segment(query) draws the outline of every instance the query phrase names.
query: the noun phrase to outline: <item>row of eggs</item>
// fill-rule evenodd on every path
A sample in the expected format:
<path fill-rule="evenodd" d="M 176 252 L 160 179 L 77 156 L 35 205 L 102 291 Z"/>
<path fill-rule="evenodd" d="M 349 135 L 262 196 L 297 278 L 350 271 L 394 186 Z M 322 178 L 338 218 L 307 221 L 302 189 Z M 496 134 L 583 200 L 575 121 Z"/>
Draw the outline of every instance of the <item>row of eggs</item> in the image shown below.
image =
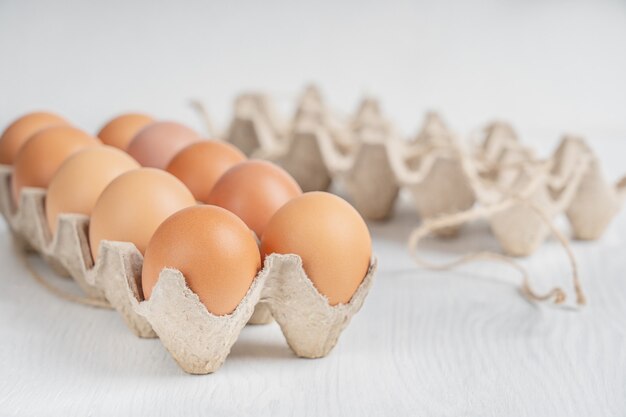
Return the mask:
<path fill-rule="evenodd" d="M 264 257 L 272 253 L 294 253 L 301 257 L 305 271 L 319 292 L 327 297 L 331 306 L 348 302 L 367 273 L 371 255 L 371 239 L 365 222 L 353 207 L 337 196 L 321 192 L 304 193 L 289 174 L 274 164 L 258 160 L 249 160 L 236 148 L 226 143 L 202 139 L 193 129 L 176 122 L 159 121 L 142 114 L 125 114 L 109 121 L 95 137 L 75 127 L 61 117 L 48 112 L 37 112 L 24 115 L 9 125 L 0 138 L 0 164 L 12 165 L 12 189 L 15 206 L 19 204 L 20 191 L 26 187 L 46 188 L 46 214 L 51 233 L 55 234 L 59 213 L 80 213 L 90 216 L 89 237 L 92 256 L 96 261 L 100 242 L 104 240 L 132 242 L 144 256 L 142 279 L 144 297 L 149 298 L 161 270 L 167 267 L 176 268 L 183 273 L 190 288 L 213 315 L 223 315 L 232 312 L 243 298 L 260 268 Z"/>

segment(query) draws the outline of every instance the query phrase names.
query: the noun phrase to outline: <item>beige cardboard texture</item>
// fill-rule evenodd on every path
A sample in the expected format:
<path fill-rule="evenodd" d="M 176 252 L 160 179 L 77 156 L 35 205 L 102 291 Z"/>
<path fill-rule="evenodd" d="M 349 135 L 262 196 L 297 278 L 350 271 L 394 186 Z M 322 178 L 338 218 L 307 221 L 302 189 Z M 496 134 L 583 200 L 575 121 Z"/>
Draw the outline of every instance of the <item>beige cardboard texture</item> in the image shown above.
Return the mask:
<path fill-rule="evenodd" d="M 321 151 L 319 141 L 317 134 L 314 130 L 300 129 L 293 132 L 291 139 L 287 142 L 286 147 L 273 153 L 266 152 L 259 150 L 252 156 L 273 161 L 287 171 L 298 183 L 304 192 L 313 191 L 325 191 L 330 185 L 332 178 Z"/>
<path fill-rule="evenodd" d="M 136 300 L 144 299 L 141 287 L 141 274 L 143 257 L 134 244 L 127 242 L 121 242 L 101 241 L 98 258 L 93 269 L 87 272 L 87 281 L 103 292 L 106 298 L 118 312 L 130 330 L 138 336 L 144 338 L 154 338 L 156 334 L 147 320 L 135 311 Z"/>
<path fill-rule="evenodd" d="M 192 374 L 205 374 L 214 372 L 223 364 L 239 334 L 250 318 L 258 301 L 267 276 L 267 269 L 262 270 L 257 276 L 244 298 L 231 314 L 224 316 L 216 316 L 209 312 L 196 295 L 187 287 L 184 276 L 178 271 L 173 269 L 164 269 L 161 273 L 149 300 L 143 301 L 135 307 L 136 311 L 148 320 L 163 344 L 183 370 Z"/>
<path fill-rule="evenodd" d="M 263 302 L 259 302 L 255 307 L 254 311 L 248 323 L 248 324 L 257 325 L 268 324 L 274 321 L 273 317 L 272 317 L 270 308 L 267 304 Z"/>
<path fill-rule="evenodd" d="M 268 304 L 273 316 L 279 325 L 290 347 L 297 356 L 308 358 L 317 358 L 326 356 L 335 345 L 341 333 L 349 323 L 353 315 L 359 311 L 371 287 L 378 262 L 373 258 L 369 269 L 361 284 L 348 303 L 331 306 L 326 297 L 319 293 L 304 271 L 300 257 L 296 255 L 279 255 L 273 254 L 265 260 L 265 268 L 269 269 L 269 275 L 263 291 L 262 300 Z"/>
<path fill-rule="evenodd" d="M 149 300 L 136 303 L 134 309 L 148 320 L 164 345 L 179 365 L 188 373 L 203 374 L 215 372 L 225 361 L 242 328 L 251 321 L 255 306 L 265 305 L 276 319 L 289 345 L 296 355 L 308 358 L 316 358 L 326 356 L 335 345 L 342 331 L 362 305 L 371 285 L 376 266 L 375 260 L 349 303 L 344 305 L 330 306 L 326 298 L 317 291 L 303 270 L 301 259 L 296 255 L 285 255 L 273 254 L 268 257 L 247 293 L 235 310 L 229 315 L 217 316 L 209 312 L 196 295 L 186 285 L 184 276 L 177 270 L 167 268 L 163 270 Z"/>
<path fill-rule="evenodd" d="M 567 208 L 566 213 L 571 225 L 575 238 L 585 240 L 594 240 L 599 238 L 604 232 L 621 207 L 624 197 L 623 180 L 614 185 L 609 183 L 603 175 L 598 158 L 582 139 L 574 136 L 565 136 L 554 154 L 555 165 L 553 171 L 557 180 L 565 178 L 577 169 L 577 164 L 581 157 L 587 156 L 590 160 L 589 166 L 582 177 L 571 202 Z M 552 186 L 557 189 L 562 188 L 561 181 Z"/>
<path fill-rule="evenodd" d="M 386 145 L 382 143 L 362 143 L 356 152 L 353 163 L 350 169 L 340 175 L 355 207 L 363 216 L 369 219 L 378 220 L 384 219 L 390 216 L 399 192 L 399 187 L 393 171 L 389 162 Z"/>

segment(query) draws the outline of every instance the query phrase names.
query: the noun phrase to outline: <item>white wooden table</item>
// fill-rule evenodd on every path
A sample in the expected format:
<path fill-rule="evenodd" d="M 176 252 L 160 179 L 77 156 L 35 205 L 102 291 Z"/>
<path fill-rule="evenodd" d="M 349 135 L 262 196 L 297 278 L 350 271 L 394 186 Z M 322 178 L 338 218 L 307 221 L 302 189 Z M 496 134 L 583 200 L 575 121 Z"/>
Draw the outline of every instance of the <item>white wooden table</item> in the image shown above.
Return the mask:
<path fill-rule="evenodd" d="M 256 86 L 272 93 L 295 92 L 311 79 L 319 82 L 332 106 L 350 111 L 364 90 L 380 96 L 385 110 L 404 132 L 415 132 L 424 109 L 439 108 L 454 129 L 463 133 L 495 116 L 513 121 L 524 139 L 547 153 L 565 130 L 585 134 L 603 161 L 610 179 L 626 172 L 626 53 L 626 6 L 619 1 L 569 2 L 527 2 L 465 1 L 415 2 L 391 1 L 372 4 L 354 1 L 340 2 L 170 2 L 169 6 L 148 0 L 95 2 L 68 0 L 63 2 L 7 0 L 0 2 L 0 127 L 21 113 L 39 107 L 54 109 L 93 133 L 113 113 L 135 108 L 202 127 L 187 105 L 188 98 L 203 98 L 221 126 L 226 126 L 234 93 Z M 418 220 L 405 200 L 391 222 L 370 225 L 381 267 L 370 296 L 327 359 L 303 360 L 292 355 L 276 325 L 246 327 L 222 369 L 210 376 L 188 376 L 181 371 L 157 340 L 140 340 L 133 336 L 114 312 L 87 308 L 57 299 L 37 284 L 16 257 L 4 222 L 0 221 L 0 416 L 150 416 L 195 415 L 314 416 L 379 415 L 560 416 L 626 416 L 626 215 L 622 212 L 599 243 L 573 243 L 589 304 L 581 313 L 541 307 L 526 302 L 517 292 L 515 272 L 496 264 L 475 264 L 458 271 L 437 273 L 416 269 L 405 250 L 405 239 Z M 534 257 L 525 260 L 539 289 L 556 282 L 568 285 L 569 268 L 559 244 L 549 240 Z M 482 223 L 467 228 L 458 240 L 424 242 L 424 255 L 437 261 L 476 248 L 498 248 Z M 294 102 L 282 100 L 283 110 Z"/>
<path fill-rule="evenodd" d="M 0 226 L 0 415 L 164 415 L 477 415 L 483 416 L 622 415 L 626 412 L 626 256 L 626 215 L 621 215 L 601 242 L 574 244 L 590 305 L 579 313 L 526 303 L 515 288 L 516 273 L 488 263 L 464 268 L 465 273 L 420 271 L 412 265 L 404 246 L 406 233 L 416 220 L 408 205 L 402 205 L 392 223 L 371 225 L 381 269 L 374 287 L 361 312 L 353 320 L 333 352 L 325 359 L 311 360 L 298 359 L 290 352 L 277 325 L 246 326 L 222 369 L 210 376 L 190 376 L 182 372 L 157 340 L 140 340 L 129 332 L 115 312 L 88 308 L 57 299 L 34 281 L 16 257 L 5 225 Z M 532 270 L 538 288 L 546 288 L 552 277 L 568 285 L 568 266 L 557 243 L 551 240 L 533 257 L 523 262 Z M 483 224 L 467 228 L 461 238 L 445 243 L 435 240 L 424 243 L 425 251 L 434 259 L 452 255 L 468 248 L 495 246 Z M 55 279 L 43 264 L 38 262 L 42 272 Z M 57 278 L 55 283 L 73 287 Z"/>

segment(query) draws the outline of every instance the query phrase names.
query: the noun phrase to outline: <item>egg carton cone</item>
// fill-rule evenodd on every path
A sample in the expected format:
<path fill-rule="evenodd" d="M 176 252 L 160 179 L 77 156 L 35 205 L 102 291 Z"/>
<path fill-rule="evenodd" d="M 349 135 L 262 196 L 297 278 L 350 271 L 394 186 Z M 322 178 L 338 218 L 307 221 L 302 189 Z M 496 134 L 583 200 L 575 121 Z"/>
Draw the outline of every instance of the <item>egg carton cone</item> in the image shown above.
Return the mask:
<path fill-rule="evenodd" d="M 582 155 L 588 155 L 590 159 L 589 165 L 581 179 L 573 198 L 566 210 L 566 214 L 571 226 L 575 239 L 592 240 L 599 239 L 620 209 L 626 196 L 626 177 L 615 184 L 609 183 L 603 175 L 598 158 L 582 138 L 571 136 L 565 136 L 554 154 L 555 166 L 554 171 L 557 179 L 566 175 L 577 168 L 578 157 Z M 557 183 L 554 188 L 560 189 L 561 184 Z"/>
<path fill-rule="evenodd" d="M 528 256 L 535 252 L 551 232 L 550 224 L 555 217 L 565 211 L 571 204 L 582 179 L 589 165 L 589 158 L 583 154 L 576 163 L 577 169 L 570 173 L 558 195 L 550 191 L 550 183 L 553 178 L 551 171 L 553 160 L 537 163 L 523 165 L 519 170 L 517 178 L 509 184 L 495 183 L 499 187 L 501 200 L 511 199 L 507 208 L 492 215 L 489 220 L 491 230 L 507 255 L 519 257 Z M 489 201 L 482 201 L 485 206 L 493 202 Z M 482 197 L 486 193 L 476 193 Z"/>
<path fill-rule="evenodd" d="M 234 105 L 236 114 L 244 113 L 251 108 L 256 112 L 264 123 L 270 130 L 272 135 L 279 138 L 283 136 L 287 128 L 287 124 L 282 120 L 277 111 L 271 98 L 266 94 L 259 92 L 249 92 L 236 97 Z"/>
<path fill-rule="evenodd" d="M 387 142 L 390 138 L 392 133 L 391 124 L 382 114 L 379 102 L 372 98 L 365 98 L 361 102 L 350 127 L 356 144 L 353 153 L 346 158 L 339 155 L 328 155 L 332 152 L 326 153 L 327 158 L 331 157 L 336 161 L 334 170 L 338 179 L 342 182 L 355 207 L 365 218 L 373 220 L 381 220 L 389 218 L 399 194 L 399 185 L 391 165 L 387 149 Z"/>
<path fill-rule="evenodd" d="M 377 259 L 373 257 L 365 277 L 348 303 L 331 306 L 325 296 L 319 293 L 304 271 L 301 258 L 295 254 L 281 255 L 273 254 L 266 259 L 265 266 L 270 272 L 262 294 L 262 299 L 270 308 L 272 315 L 279 325 L 291 349 L 297 356 L 307 358 L 318 358 L 326 356 L 336 344 L 342 331 L 346 328 L 352 318 L 361 308 L 373 282 L 377 266 Z"/>
<path fill-rule="evenodd" d="M 339 114 L 328 107 L 321 98 L 319 90 L 314 86 L 310 86 L 302 95 L 295 114 L 292 121 L 290 132 L 295 132 L 301 130 L 313 130 L 317 128 L 325 129 L 329 133 L 334 145 L 341 154 L 347 154 L 351 152 L 356 144 L 346 117 L 347 116 Z"/>
<path fill-rule="evenodd" d="M 493 215 L 489 220 L 491 230 L 506 254 L 511 256 L 522 257 L 532 254 L 544 241 L 550 233 L 549 227 L 540 215 L 533 210 L 525 201 L 530 201 L 537 206 L 548 211 L 550 219 L 556 214 L 549 194 L 545 186 L 539 186 L 522 202 L 514 203 L 508 208 Z M 529 181 L 526 176 L 520 181 Z"/>
<path fill-rule="evenodd" d="M 106 299 L 120 315 L 127 326 L 136 336 L 143 338 L 155 338 L 156 334 L 147 320 L 135 311 L 133 301 L 134 297 L 144 297 L 141 285 L 141 274 L 143 262 L 143 256 L 132 242 L 101 241 L 97 259 L 92 268 L 83 270 L 84 278 L 88 283 L 101 291 Z"/>
<path fill-rule="evenodd" d="M 259 302 L 268 307 L 278 323 L 291 349 L 300 357 L 315 358 L 326 356 L 335 345 L 342 331 L 348 324 L 352 316 L 360 309 L 371 285 L 376 265 L 374 261 L 366 276 L 349 303 L 330 307 L 327 299 L 317 291 L 303 270 L 301 259 L 296 255 L 284 255 L 272 254 L 266 258 L 263 269 L 258 273 L 247 293 L 232 313 L 222 316 L 217 316 L 209 312 L 196 295 L 187 287 L 184 275 L 178 270 L 167 268 L 162 271 L 149 300 L 143 300 L 138 292 L 128 287 L 127 293 L 135 311 L 147 319 L 163 344 L 183 370 L 192 374 L 206 374 L 214 372 L 221 367 L 244 326 L 250 321 Z"/>
<path fill-rule="evenodd" d="M 332 116 L 330 111 L 326 106 L 322 98 L 320 90 L 315 85 L 310 85 L 305 88 L 298 100 L 291 125 L 291 130 L 295 129 L 302 124 L 308 124 L 316 126 L 324 126 L 329 122 L 329 118 Z"/>
<path fill-rule="evenodd" d="M 391 124 L 383 115 L 379 101 L 377 99 L 370 97 L 365 97 L 360 103 L 354 116 L 352 119 L 350 129 L 357 134 L 357 136 L 361 135 L 363 131 L 367 131 L 368 135 L 372 135 L 372 134 L 383 137 L 388 136 L 392 128 Z"/>
<path fill-rule="evenodd" d="M 240 149 L 246 156 L 250 156 L 259 149 L 263 149 L 267 151 L 272 151 L 283 146 L 286 139 L 283 133 L 277 124 L 273 111 L 267 109 L 267 100 L 262 100 L 259 98 L 244 96 L 236 100 L 233 120 L 226 134 L 225 140 Z"/>
<path fill-rule="evenodd" d="M 389 142 L 389 152 L 394 173 L 401 185 L 411 193 L 414 205 L 421 218 L 426 219 L 452 214 L 469 209 L 475 202 L 475 196 L 463 169 L 461 160 L 456 149 L 448 144 L 441 142 L 434 144 L 435 148 L 429 149 L 420 155 L 414 152 L 410 162 L 403 158 L 407 153 L 403 148 L 406 144 L 396 140 Z M 459 226 L 436 229 L 435 234 L 446 237 L 458 234 Z"/>
<path fill-rule="evenodd" d="M 389 218 L 391 214 L 399 193 L 399 186 L 389 160 L 386 143 L 378 141 L 371 141 L 366 139 L 361 142 L 356 151 L 349 168 L 342 171 L 339 175 L 355 207 L 365 218 L 373 220 L 381 220 Z"/>
<path fill-rule="evenodd" d="M 269 160 L 284 168 L 298 183 L 304 192 L 313 191 L 324 191 L 328 189 L 332 181 L 334 172 L 333 157 L 324 154 L 330 152 L 344 156 L 352 151 L 354 144 L 349 131 L 335 121 L 334 115 L 325 106 L 321 99 L 320 93 L 313 85 L 305 90 L 301 97 L 289 133 L 289 139 L 282 142 L 282 146 L 269 149 L 261 147 L 253 153 L 251 157 Z M 326 133 L 322 138 L 319 134 L 320 129 Z M 322 143 L 325 139 L 330 139 L 329 143 Z M 324 149 L 329 145 L 332 149 Z"/>
<path fill-rule="evenodd" d="M 315 130 L 303 128 L 297 130 L 292 133 L 292 138 L 287 142 L 286 146 L 273 152 L 261 149 L 254 153 L 253 157 L 269 160 L 280 166 L 288 172 L 296 181 L 300 186 L 304 192 L 313 191 L 324 191 L 328 189 L 331 183 L 332 179 L 331 173 L 322 154 L 318 136 Z"/>
<path fill-rule="evenodd" d="M 506 170 L 517 162 L 529 162 L 535 159 L 533 150 L 525 146 L 520 142 L 517 134 L 509 123 L 501 121 L 494 121 L 486 126 L 480 133 L 482 137 L 482 142 L 474 147 L 473 152 L 473 157 L 478 165 L 479 169 L 484 177 L 494 179 L 500 177 L 503 169 Z"/>
<path fill-rule="evenodd" d="M 324 111 L 325 107 L 322 96 L 322 94 L 318 86 L 314 84 L 308 84 L 303 90 L 298 99 L 298 103 L 296 107 L 296 111 L 294 115 L 294 120 L 305 114 L 317 113 L 320 114 Z"/>
<path fill-rule="evenodd" d="M 444 146 L 449 144 L 451 133 L 441 116 L 436 112 L 430 111 L 425 114 L 421 129 L 412 142 L 413 143 L 419 145 L 425 145 Z"/>
<path fill-rule="evenodd" d="M 214 372 L 221 367 L 244 326 L 251 317 L 260 297 L 262 289 L 269 271 L 263 270 L 257 275 L 247 293 L 233 312 L 223 316 L 217 316 L 209 312 L 201 302 L 196 294 L 189 289 L 182 273 L 174 269 L 164 269 L 160 274 L 149 300 L 140 301 L 136 294 L 131 298 L 135 310 L 149 321 L 164 346 L 183 370 L 191 374 L 206 374 Z"/>

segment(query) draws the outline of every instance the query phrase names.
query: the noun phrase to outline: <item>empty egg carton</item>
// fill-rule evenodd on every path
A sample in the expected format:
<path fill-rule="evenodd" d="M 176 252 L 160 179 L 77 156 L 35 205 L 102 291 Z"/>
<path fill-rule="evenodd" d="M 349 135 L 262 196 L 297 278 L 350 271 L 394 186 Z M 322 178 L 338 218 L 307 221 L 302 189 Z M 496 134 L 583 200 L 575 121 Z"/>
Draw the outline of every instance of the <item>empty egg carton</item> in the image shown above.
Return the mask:
<path fill-rule="evenodd" d="M 537 158 L 532 149 L 522 144 L 510 124 L 497 120 L 481 130 L 481 142 L 467 149 L 455 139 L 437 113 L 427 113 L 419 134 L 411 140 L 401 140 L 390 122 L 383 116 L 378 101 L 369 98 L 362 101 L 356 113 L 339 123 L 324 103 L 318 89 L 309 86 L 299 99 L 292 123 L 282 130 L 270 126 L 273 119 L 262 115 L 270 113 L 267 99 L 248 106 L 247 121 L 253 140 L 255 149 L 248 150 L 252 156 L 274 161 L 291 173 L 305 191 L 327 189 L 332 182 L 339 182 L 363 217 L 376 220 L 389 218 L 400 190 L 405 188 L 412 197 L 418 215 L 425 220 L 462 213 L 476 207 L 498 204 L 516 194 L 525 196 L 526 202 L 518 201 L 489 218 L 491 229 L 507 255 L 525 256 L 534 252 L 548 234 L 548 227 L 535 211 L 537 207 L 551 220 L 564 212 L 572 227 L 574 237 L 580 239 L 598 239 L 621 207 L 626 191 L 626 178 L 612 185 L 603 178 L 598 159 L 580 138 L 567 137 L 552 157 L 542 160 Z M 436 235 L 449 236 L 458 233 L 462 223 L 433 231 Z M 243 141 L 227 135 L 225 139 L 235 143 Z"/>

